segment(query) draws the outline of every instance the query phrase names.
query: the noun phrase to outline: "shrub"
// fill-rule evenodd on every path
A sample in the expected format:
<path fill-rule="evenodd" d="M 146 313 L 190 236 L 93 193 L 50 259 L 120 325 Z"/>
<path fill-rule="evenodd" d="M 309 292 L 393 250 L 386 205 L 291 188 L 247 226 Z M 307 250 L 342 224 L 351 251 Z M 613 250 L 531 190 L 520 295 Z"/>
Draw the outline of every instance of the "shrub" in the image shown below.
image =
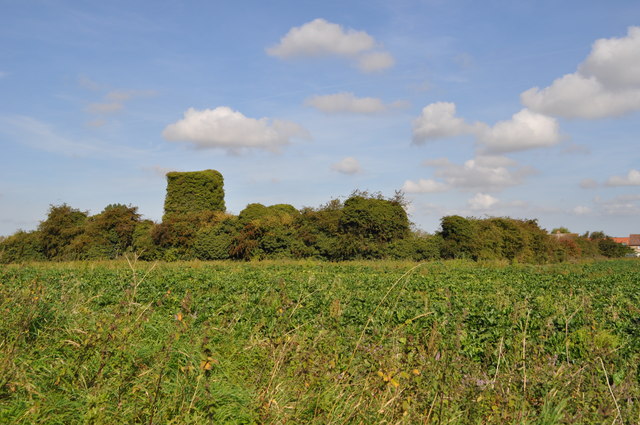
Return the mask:
<path fill-rule="evenodd" d="M 369 196 L 365 194 L 357 193 L 345 201 L 341 216 L 339 220 L 339 230 L 346 234 L 380 242 L 388 242 L 408 236 L 409 232 L 409 220 L 403 207 L 399 202 Z"/>
<path fill-rule="evenodd" d="M 48 214 L 47 219 L 40 223 L 38 229 L 43 253 L 46 258 L 51 259 L 60 260 L 75 259 L 73 251 L 68 248 L 71 244 L 73 240 L 84 232 L 84 225 L 87 219 L 87 213 L 71 207 L 66 204 L 58 206 L 51 205 Z"/>
<path fill-rule="evenodd" d="M 196 213 L 206 211 L 215 211 L 224 212 L 226 209 L 224 200 L 223 177 L 218 171 L 212 170 L 203 170 L 205 171 L 187 172 L 173 172 L 167 173 L 167 191 L 164 208 L 164 217 L 167 218 L 173 215 Z"/>
<path fill-rule="evenodd" d="M 36 231 L 26 232 L 21 230 L 1 241 L 0 242 L 0 263 L 9 263 L 25 261 L 41 261 L 46 259 L 43 253 L 40 234 Z"/>

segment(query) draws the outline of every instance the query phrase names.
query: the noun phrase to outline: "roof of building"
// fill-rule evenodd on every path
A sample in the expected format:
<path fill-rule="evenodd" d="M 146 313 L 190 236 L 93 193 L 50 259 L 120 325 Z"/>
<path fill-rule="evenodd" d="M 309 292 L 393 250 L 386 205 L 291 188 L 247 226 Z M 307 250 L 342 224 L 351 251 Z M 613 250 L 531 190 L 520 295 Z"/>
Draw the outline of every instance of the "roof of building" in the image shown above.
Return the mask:
<path fill-rule="evenodd" d="M 631 234 L 629 237 L 629 246 L 640 246 L 640 234 Z"/>
<path fill-rule="evenodd" d="M 629 245 L 630 239 L 629 237 L 613 237 L 612 239 L 616 242 L 621 244 L 628 245 Z"/>

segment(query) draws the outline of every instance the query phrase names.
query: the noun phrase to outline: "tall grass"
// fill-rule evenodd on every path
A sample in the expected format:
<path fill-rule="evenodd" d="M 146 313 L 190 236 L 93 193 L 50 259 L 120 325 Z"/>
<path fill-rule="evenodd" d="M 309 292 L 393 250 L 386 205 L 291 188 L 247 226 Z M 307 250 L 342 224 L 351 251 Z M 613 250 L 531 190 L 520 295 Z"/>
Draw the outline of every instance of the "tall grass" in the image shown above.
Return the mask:
<path fill-rule="evenodd" d="M 0 267 L 0 423 L 103 424 L 302 423 L 333 424 L 356 423 L 463 423 L 563 424 L 640 423 L 640 265 L 636 260 L 542 266 L 438 262 L 421 265 L 391 262 L 325 263 L 302 262 L 149 264 L 132 262 L 38 264 Z"/>

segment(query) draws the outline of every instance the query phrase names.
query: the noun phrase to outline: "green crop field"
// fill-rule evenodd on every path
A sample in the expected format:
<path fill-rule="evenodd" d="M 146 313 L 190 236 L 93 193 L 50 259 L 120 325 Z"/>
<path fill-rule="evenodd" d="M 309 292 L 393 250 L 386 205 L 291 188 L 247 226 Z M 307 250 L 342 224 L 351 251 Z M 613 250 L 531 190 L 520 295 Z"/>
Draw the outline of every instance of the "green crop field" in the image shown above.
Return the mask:
<path fill-rule="evenodd" d="M 537 424 L 640 424 L 640 262 L 634 259 L 544 266 L 495 264 L 453 261 L 418 264 L 397 262 L 343 263 L 289 262 L 159 264 L 131 262 L 56 263 L 0 266 L 0 424 L 168 424 L 238 423 Z"/>

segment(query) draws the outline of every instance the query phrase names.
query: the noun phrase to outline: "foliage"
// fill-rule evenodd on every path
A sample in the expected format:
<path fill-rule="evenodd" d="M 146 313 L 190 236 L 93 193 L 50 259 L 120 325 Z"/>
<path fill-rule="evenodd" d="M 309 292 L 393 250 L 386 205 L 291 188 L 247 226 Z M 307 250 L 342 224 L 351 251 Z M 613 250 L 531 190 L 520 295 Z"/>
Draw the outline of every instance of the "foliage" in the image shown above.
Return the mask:
<path fill-rule="evenodd" d="M 58 260 L 72 259 L 76 257 L 73 252 L 68 248 L 73 240 L 84 232 L 84 226 L 88 216 L 88 212 L 83 212 L 66 204 L 57 206 L 51 205 L 48 214 L 47 219 L 41 222 L 38 228 L 38 233 L 41 240 L 42 252 L 47 259 Z"/>
<path fill-rule="evenodd" d="M 137 207 L 118 204 L 109 205 L 99 214 L 89 217 L 84 226 L 84 230 L 71 244 L 69 250 L 75 252 L 75 258 L 88 259 L 114 259 L 126 252 L 133 244 L 135 230 L 140 220 L 140 216 L 137 211 Z"/>
<path fill-rule="evenodd" d="M 225 260 L 230 258 L 230 254 L 234 237 L 237 233 L 237 218 L 229 215 L 224 217 L 217 223 L 205 226 L 199 229 L 196 234 L 194 244 L 194 250 L 196 257 L 201 260 Z"/>
<path fill-rule="evenodd" d="M 169 216 L 165 216 L 163 222 L 157 225 L 152 229 L 151 236 L 156 245 L 165 251 L 164 259 L 168 260 L 187 259 L 195 258 L 194 246 L 199 231 L 203 228 L 209 226 L 214 226 L 229 217 L 227 214 L 219 211 L 202 211 L 193 213 L 174 214 Z"/>
<path fill-rule="evenodd" d="M 203 170 L 205 171 L 187 172 L 173 172 L 167 173 L 167 191 L 164 208 L 164 218 L 168 218 L 173 215 L 178 215 L 195 213 L 199 213 L 205 211 L 216 211 L 223 212 L 226 210 L 224 198 L 223 179 L 222 175 L 216 170 Z"/>
<path fill-rule="evenodd" d="M 0 266 L 0 311 L 6 312 L 0 326 L 0 423 L 120 424 L 143 423 L 192 424 L 208 423 L 315 424 L 371 423 L 570 424 L 635 423 L 640 415 L 640 350 L 638 278 L 640 263 L 634 259 L 538 266 L 464 261 L 429 262 L 416 269 L 414 263 L 390 262 L 353 263 L 279 262 L 243 263 L 204 263 L 140 264 L 132 260 L 131 268 L 123 261 Z"/>
<path fill-rule="evenodd" d="M 26 261 L 41 261 L 46 259 L 43 253 L 40 236 L 39 232 L 33 231 L 29 232 L 19 231 L 14 234 L 0 241 L 0 263 L 16 263 Z"/>
<path fill-rule="evenodd" d="M 339 220 L 339 230 L 345 234 L 379 242 L 389 242 L 406 237 L 409 233 L 409 221 L 402 205 L 398 202 L 368 195 L 364 193 L 356 193 L 344 202 L 342 214 Z"/>
<path fill-rule="evenodd" d="M 475 227 L 473 221 L 459 216 L 446 216 L 441 219 L 441 232 L 439 233 L 443 239 L 442 254 L 442 258 L 448 259 L 455 258 L 470 258 L 477 259 L 478 255 L 477 249 L 478 239 Z"/>
<path fill-rule="evenodd" d="M 512 262 L 541 264 L 585 258 L 620 257 L 627 255 L 631 250 L 616 243 L 600 231 L 578 235 L 569 233 L 565 227 L 554 229 L 558 234 L 549 235 L 535 220 L 504 217 L 479 218 L 455 216 L 441 218 L 441 230 L 434 235 L 427 235 L 412 229 L 405 210 L 407 203 L 402 192 L 396 192 L 393 197 L 386 198 L 378 192 L 354 191 L 344 202 L 336 198 L 318 208 L 305 207 L 301 211 L 288 204 L 265 205 L 258 203 L 250 203 L 236 216 L 225 213 L 223 178 L 215 169 L 198 172 L 173 172 L 167 174 L 168 183 L 164 217 L 161 223 L 142 221 L 136 207 L 119 204 L 108 205 L 100 214 L 92 216 L 64 204 L 50 207 L 48 215 L 35 232 L 21 232 L 0 240 L 0 262 L 5 263 L 39 260 L 114 259 L 128 252 L 135 252 L 142 260 L 249 260 L 310 258 L 334 261 L 381 259 L 404 259 L 417 261 L 443 259 L 470 259 L 476 261 L 506 260 Z"/>
<path fill-rule="evenodd" d="M 624 257 L 625 255 L 633 253 L 633 249 L 625 245 L 617 243 L 612 239 L 608 237 L 596 239 L 599 253 L 604 256 L 610 258 Z"/>
<path fill-rule="evenodd" d="M 293 254 L 292 249 L 296 241 L 296 231 L 294 224 L 299 213 L 294 207 L 284 204 L 279 204 L 267 207 L 260 204 L 250 204 L 240 213 L 238 220 L 242 227 L 232 242 L 231 253 L 234 258 L 247 260 L 251 259 L 274 258 L 291 258 Z"/>

